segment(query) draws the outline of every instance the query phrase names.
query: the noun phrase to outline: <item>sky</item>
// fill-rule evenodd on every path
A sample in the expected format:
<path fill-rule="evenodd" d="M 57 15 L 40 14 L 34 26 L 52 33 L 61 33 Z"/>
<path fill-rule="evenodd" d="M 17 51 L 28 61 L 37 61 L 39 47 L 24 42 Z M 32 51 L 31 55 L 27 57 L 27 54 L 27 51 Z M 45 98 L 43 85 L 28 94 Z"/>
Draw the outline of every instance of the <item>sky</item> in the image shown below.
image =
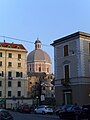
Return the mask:
<path fill-rule="evenodd" d="M 90 33 L 90 0 L 0 0 L 0 42 L 3 42 L 4 40 L 7 42 L 12 42 L 22 44 L 25 46 L 29 54 L 35 47 L 34 43 L 37 38 L 41 41 L 42 45 L 42 49 L 48 53 L 50 55 L 52 63 L 52 71 L 54 71 L 54 50 L 53 46 L 50 45 L 53 41 L 57 39 L 79 31 Z M 10 39 L 6 37 L 14 38 L 18 39 L 20 40 Z M 1 37 L 3 36 L 7 36 L 5 37 Z M 29 42 L 24 42 L 27 41 Z"/>

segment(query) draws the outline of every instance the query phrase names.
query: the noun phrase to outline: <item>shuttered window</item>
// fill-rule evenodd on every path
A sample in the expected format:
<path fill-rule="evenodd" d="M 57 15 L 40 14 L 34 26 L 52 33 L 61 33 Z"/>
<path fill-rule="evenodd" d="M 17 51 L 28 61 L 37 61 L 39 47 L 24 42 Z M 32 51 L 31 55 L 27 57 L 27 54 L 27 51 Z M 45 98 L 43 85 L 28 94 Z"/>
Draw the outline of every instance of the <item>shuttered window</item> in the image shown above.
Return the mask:
<path fill-rule="evenodd" d="M 68 56 L 68 45 L 65 45 L 64 48 L 64 56 Z"/>
<path fill-rule="evenodd" d="M 69 82 L 69 65 L 65 65 L 65 82 Z"/>

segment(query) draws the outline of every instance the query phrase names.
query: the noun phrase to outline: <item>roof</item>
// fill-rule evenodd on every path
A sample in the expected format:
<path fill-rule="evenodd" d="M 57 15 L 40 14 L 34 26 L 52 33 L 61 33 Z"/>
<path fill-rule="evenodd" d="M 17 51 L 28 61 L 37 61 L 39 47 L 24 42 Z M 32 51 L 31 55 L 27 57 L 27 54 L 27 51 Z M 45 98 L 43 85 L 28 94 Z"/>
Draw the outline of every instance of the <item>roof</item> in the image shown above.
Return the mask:
<path fill-rule="evenodd" d="M 36 39 L 35 44 L 37 43 L 41 43 L 40 39 L 39 41 L 37 37 L 37 41 Z"/>
<path fill-rule="evenodd" d="M 4 42 L 0 42 L 1 47 L 6 47 L 10 46 L 10 48 L 18 48 L 18 46 L 20 50 L 21 49 L 26 50 L 24 46 L 21 44 L 8 43 Z"/>
<path fill-rule="evenodd" d="M 58 39 L 54 41 L 51 45 L 54 46 L 59 43 L 66 42 L 66 41 L 78 38 L 82 37 L 86 38 L 85 37 L 90 39 L 90 34 L 83 32 L 79 31 L 77 32 L 64 37 Z"/>

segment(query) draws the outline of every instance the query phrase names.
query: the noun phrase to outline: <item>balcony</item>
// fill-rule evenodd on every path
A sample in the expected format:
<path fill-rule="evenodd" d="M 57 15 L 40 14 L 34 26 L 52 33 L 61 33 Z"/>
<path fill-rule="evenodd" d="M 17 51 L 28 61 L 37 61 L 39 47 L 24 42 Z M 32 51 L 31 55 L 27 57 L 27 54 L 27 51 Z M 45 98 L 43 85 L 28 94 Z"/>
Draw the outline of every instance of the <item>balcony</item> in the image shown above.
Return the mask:
<path fill-rule="evenodd" d="M 12 77 L 8 77 L 9 80 L 12 80 L 14 78 Z"/>
<path fill-rule="evenodd" d="M 61 79 L 61 84 L 64 86 L 70 86 L 70 78 L 68 79 Z"/>

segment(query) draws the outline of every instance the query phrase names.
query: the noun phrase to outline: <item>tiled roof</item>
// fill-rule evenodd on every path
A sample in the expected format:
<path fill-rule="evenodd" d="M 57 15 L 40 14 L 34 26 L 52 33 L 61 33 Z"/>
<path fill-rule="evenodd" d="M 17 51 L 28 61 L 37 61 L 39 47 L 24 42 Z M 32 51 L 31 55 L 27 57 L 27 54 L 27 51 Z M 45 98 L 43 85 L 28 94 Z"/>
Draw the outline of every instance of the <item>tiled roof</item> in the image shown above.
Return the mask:
<path fill-rule="evenodd" d="M 26 50 L 24 46 L 22 44 L 18 44 L 10 43 L 2 42 L 0 43 L 1 47 L 6 47 L 10 46 L 10 48 L 18 48 L 19 46 L 19 49 L 23 49 Z"/>

